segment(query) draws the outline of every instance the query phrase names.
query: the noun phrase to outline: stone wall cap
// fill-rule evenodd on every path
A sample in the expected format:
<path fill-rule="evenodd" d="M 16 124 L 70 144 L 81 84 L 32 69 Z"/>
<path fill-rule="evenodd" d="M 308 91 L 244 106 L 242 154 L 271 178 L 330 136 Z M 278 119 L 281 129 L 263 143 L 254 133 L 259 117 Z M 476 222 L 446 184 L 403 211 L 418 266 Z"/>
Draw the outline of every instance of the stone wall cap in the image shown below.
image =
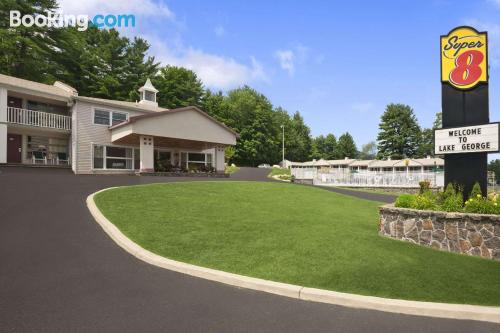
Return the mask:
<path fill-rule="evenodd" d="M 393 203 L 379 206 L 379 211 L 381 212 L 402 213 L 408 215 L 431 216 L 442 217 L 448 219 L 469 218 L 473 220 L 480 220 L 487 219 L 494 223 L 500 223 L 500 215 L 490 214 L 476 214 L 472 213 L 452 212 L 439 211 L 427 210 L 420 210 L 408 208 L 396 207 Z"/>

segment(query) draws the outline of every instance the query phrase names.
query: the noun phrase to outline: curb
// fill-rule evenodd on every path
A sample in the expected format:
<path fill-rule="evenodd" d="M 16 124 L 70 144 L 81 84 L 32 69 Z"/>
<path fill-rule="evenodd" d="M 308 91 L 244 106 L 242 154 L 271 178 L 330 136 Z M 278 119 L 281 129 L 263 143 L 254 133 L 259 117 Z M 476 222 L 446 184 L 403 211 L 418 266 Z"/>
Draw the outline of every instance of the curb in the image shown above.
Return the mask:
<path fill-rule="evenodd" d="M 303 300 L 332 304 L 354 308 L 374 310 L 402 314 L 462 320 L 473 320 L 500 323 L 500 307 L 494 307 L 471 305 L 440 303 L 402 300 L 352 294 L 312 288 L 254 278 L 180 262 L 157 255 L 141 247 L 128 238 L 100 212 L 94 201 L 94 196 L 99 193 L 116 187 L 104 189 L 89 195 L 86 201 L 88 209 L 96 221 L 114 242 L 126 251 L 144 262 L 166 269 L 201 278 L 226 284 L 237 287 L 250 289 Z"/>

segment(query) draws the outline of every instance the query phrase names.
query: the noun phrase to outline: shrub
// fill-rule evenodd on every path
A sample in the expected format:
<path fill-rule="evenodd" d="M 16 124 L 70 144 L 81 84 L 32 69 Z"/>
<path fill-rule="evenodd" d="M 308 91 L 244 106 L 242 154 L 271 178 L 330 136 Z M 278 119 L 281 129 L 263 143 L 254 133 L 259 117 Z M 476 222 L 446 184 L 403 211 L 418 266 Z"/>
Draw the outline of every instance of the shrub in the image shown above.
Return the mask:
<path fill-rule="evenodd" d="M 438 206 L 437 203 L 436 197 L 432 192 L 428 191 L 421 194 L 416 195 L 413 203 L 413 207 L 412 208 L 420 210 L 436 210 Z"/>
<path fill-rule="evenodd" d="M 407 208 L 412 208 L 415 200 L 415 195 L 409 194 L 401 194 L 396 200 L 395 205 L 396 207 Z"/>
<path fill-rule="evenodd" d="M 459 192 L 449 196 L 445 198 L 443 202 L 440 204 L 440 208 L 445 211 L 448 212 L 459 212 L 462 210 L 463 204 L 463 198 L 462 193 Z"/>
<path fill-rule="evenodd" d="M 463 203 L 463 194 L 460 188 L 454 184 L 449 183 L 444 191 L 438 194 L 438 198 L 437 202 L 441 209 L 448 212 L 457 212 L 462 211 Z"/>
<path fill-rule="evenodd" d="M 497 207 L 497 203 L 487 198 L 481 197 L 470 198 L 465 203 L 464 211 L 469 213 L 486 214 L 496 214 L 500 213 L 499 209 Z"/>
<path fill-rule="evenodd" d="M 482 193 L 481 188 L 478 182 L 476 182 L 473 187 L 470 194 L 470 198 L 478 198 L 482 197 Z"/>
<path fill-rule="evenodd" d="M 420 188 L 419 193 L 422 194 L 430 190 L 430 181 L 426 180 L 422 181 L 420 181 L 419 184 Z"/>

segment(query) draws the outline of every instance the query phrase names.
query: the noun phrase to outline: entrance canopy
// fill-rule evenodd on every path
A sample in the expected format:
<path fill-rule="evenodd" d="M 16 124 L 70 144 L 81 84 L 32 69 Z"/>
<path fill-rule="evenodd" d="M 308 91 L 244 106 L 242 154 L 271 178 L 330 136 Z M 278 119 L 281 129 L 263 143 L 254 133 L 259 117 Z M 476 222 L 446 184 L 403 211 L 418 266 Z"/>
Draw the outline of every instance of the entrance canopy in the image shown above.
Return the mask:
<path fill-rule="evenodd" d="M 205 149 L 236 144 L 236 140 L 239 135 L 234 131 L 225 125 L 219 122 L 196 107 L 186 107 L 133 117 L 127 121 L 111 127 L 111 140 L 113 143 L 130 144 L 138 144 L 140 136 L 149 136 L 154 137 L 155 145 L 167 147 L 180 147 L 196 149 Z"/>

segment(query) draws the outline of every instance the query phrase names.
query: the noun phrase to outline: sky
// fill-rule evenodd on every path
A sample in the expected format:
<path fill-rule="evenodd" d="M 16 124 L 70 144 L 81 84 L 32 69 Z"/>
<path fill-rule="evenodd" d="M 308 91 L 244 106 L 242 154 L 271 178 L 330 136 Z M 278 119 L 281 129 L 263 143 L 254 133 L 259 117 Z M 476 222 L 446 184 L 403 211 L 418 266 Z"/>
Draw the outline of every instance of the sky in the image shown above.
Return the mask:
<path fill-rule="evenodd" d="M 387 103 L 404 103 L 412 107 L 421 126 L 431 128 L 436 112 L 441 112 L 439 37 L 458 25 L 470 25 L 481 31 L 489 31 L 490 90 L 490 121 L 500 121 L 500 0 L 434 1 L 313 1 L 211 1 L 111 0 L 103 1 L 59 0 L 62 10 L 68 14 L 135 14 L 136 28 L 122 28 L 121 32 L 130 37 L 141 36 L 151 43 L 150 54 L 162 63 L 186 67 L 195 71 L 209 89 L 226 91 L 247 84 L 267 96 L 274 106 L 280 106 L 291 112 L 300 111 L 314 136 L 331 133 L 337 136 L 347 131 L 352 134 L 358 146 L 376 139 L 380 119 Z"/>

